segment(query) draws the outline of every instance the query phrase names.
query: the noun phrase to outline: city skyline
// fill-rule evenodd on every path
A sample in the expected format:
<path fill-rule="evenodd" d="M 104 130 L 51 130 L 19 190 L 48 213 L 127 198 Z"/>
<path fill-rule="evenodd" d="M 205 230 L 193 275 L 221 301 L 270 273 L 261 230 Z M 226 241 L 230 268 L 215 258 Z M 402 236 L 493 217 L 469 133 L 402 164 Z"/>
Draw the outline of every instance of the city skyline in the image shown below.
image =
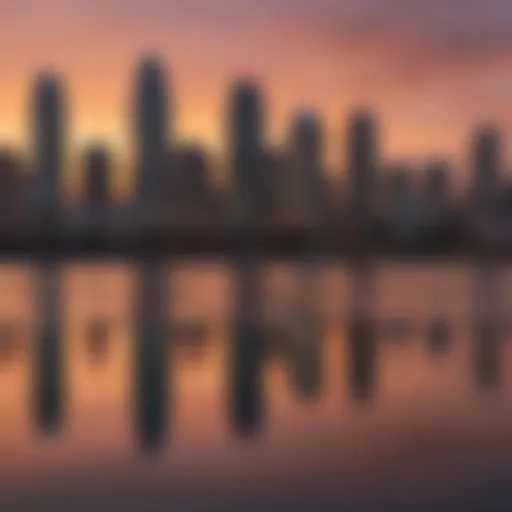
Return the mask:
<path fill-rule="evenodd" d="M 120 250 L 123 242 L 143 248 L 153 239 L 163 247 L 185 234 L 190 243 L 215 243 L 217 249 L 230 247 L 231 235 L 240 247 L 251 240 L 267 248 L 293 247 L 293 240 L 301 240 L 312 249 L 326 243 L 333 249 L 339 242 L 345 251 L 375 249 L 438 251 L 512 248 L 512 233 L 510 229 L 512 184 L 504 163 L 506 136 L 496 124 L 471 125 L 465 170 L 466 187 L 458 189 L 454 162 L 434 156 L 413 162 L 386 158 L 383 146 L 387 124 L 371 107 L 354 107 L 348 116 L 339 120 L 345 134 L 337 141 L 340 155 L 335 176 L 327 172 L 325 121 L 319 109 L 299 105 L 291 114 L 286 137 L 279 146 L 268 139 L 269 100 L 263 83 L 251 76 L 238 76 L 226 92 L 227 104 L 222 117 L 226 142 L 224 159 L 220 166 L 202 144 L 184 144 L 176 134 L 175 113 L 180 105 L 166 61 L 156 53 L 143 54 L 135 64 L 127 109 L 130 114 L 126 128 L 130 135 L 131 157 L 127 164 L 131 178 L 129 193 L 122 196 L 115 192 L 120 183 L 115 173 L 116 156 L 106 142 L 94 141 L 82 152 L 79 172 L 74 173 L 76 196 L 71 203 L 67 186 L 73 165 L 68 158 L 71 96 L 60 74 L 45 69 L 35 77 L 30 97 L 30 152 L 22 159 L 10 149 L 2 150 L 0 186 L 4 204 L 3 243 L 12 248 L 21 243 L 25 248 L 57 242 Z M 222 184 L 217 177 L 219 170 L 225 176 Z"/>
<path fill-rule="evenodd" d="M 91 55 L 98 41 L 87 41 L 91 46 L 82 60 L 80 51 L 73 52 L 75 38 L 71 38 L 69 50 L 57 49 L 57 38 L 62 47 L 61 28 L 56 33 L 48 51 L 43 46 L 37 54 L 20 52 L 18 64 L 3 54 L 6 72 L 0 91 L 0 139 L 26 150 L 29 132 L 27 103 L 34 75 L 41 69 L 53 69 L 62 74 L 69 95 L 70 143 L 74 149 L 81 148 L 91 140 L 104 139 L 121 162 L 120 178 L 124 182 L 128 173 L 124 164 L 130 152 L 128 121 L 130 113 L 134 67 L 141 53 L 155 51 L 168 62 L 169 82 L 177 108 L 172 112 L 177 140 L 201 142 L 216 156 L 221 155 L 225 144 L 222 118 L 227 102 L 226 93 L 236 76 L 247 74 L 256 77 L 263 86 L 268 100 L 268 138 L 274 144 L 284 141 L 294 109 L 303 105 L 317 108 L 324 119 L 328 172 L 335 174 L 336 166 L 343 156 L 339 149 L 339 140 L 345 133 L 340 119 L 348 116 L 353 106 L 369 106 L 386 124 L 382 136 L 383 155 L 389 158 L 424 158 L 431 154 L 453 158 L 459 171 L 466 160 L 464 152 L 469 136 L 468 127 L 475 124 L 491 122 L 501 125 L 506 135 L 511 133 L 512 122 L 508 113 L 505 75 L 499 88 L 492 86 L 494 73 L 485 73 L 488 84 L 482 84 L 481 69 L 469 66 L 453 84 L 442 84 L 443 77 L 452 80 L 457 73 L 457 65 L 439 78 L 440 84 L 432 85 L 433 77 L 426 76 L 428 69 L 404 75 L 390 84 L 390 71 L 375 63 L 366 79 L 352 80 L 351 75 L 357 72 L 361 52 L 349 45 L 338 59 L 321 44 L 305 29 L 304 34 L 310 50 L 298 44 L 296 30 L 281 30 L 286 45 L 277 52 L 285 65 L 266 65 L 255 39 L 247 50 L 242 46 L 230 60 L 227 49 L 215 56 L 215 65 L 199 55 L 199 49 L 189 41 L 197 31 L 187 34 L 188 45 L 174 45 L 148 37 L 135 38 L 115 60 L 109 45 Z M 19 35 L 7 30 L 2 37 L 11 44 L 22 34 L 23 20 L 18 20 Z M 509 143 L 504 148 L 509 163 L 511 150 Z M 98 23 L 99 41 L 105 28 Z M 365 92 L 365 81 L 371 82 L 370 92 Z M 304 53 L 304 61 L 299 63 L 297 53 Z M 392 69 L 393 54 L 386 57 Z M 260 59 L 251 58 L 256 49 Z M 42 22 L 39 31 L 48 30 Z M 271 26 L 270 35 L 278 29 Z M 346 58 L 350 50 L 354 58 Z M 189 48 L 195 58 L 187 54 Z M 118 33 L 113 28 L 112 38 Z"/>
<path fill-rule="evenodd" d="M 140 52 L 132 64 L 125 90 L 117 96 L 124 96 L 124 117 L 121 138 L 125 141 L 120 146 L 107 134 L 97 131 L 77 142 L 76 128 L 81 119 L 72 119 L 77 96 L 70 88 L 64 72 L 56 68 L 43 68 L 32 76 L 25 100 L 24 143 L 0 135 L 0 144 L 2 149 L 11 151 L 26 163 L 37 157 L 38 151 L 33 122 L 37 103 L 37 86 L 46 80 L 55 81 L 59 90 L 62 128 L 63 172 L 61 176 L 66 194 L 76 195 L 82 181 L 83 157 L 91 147 L 102 146 L 109 153 L 114 197 L 123 196 L 142 185 L 137 176 L 140 157 L 139 139 L 144 137 L 133 124 L 142 100 L 141 83 L 144 66 L 153 65 L 161 83 L 162 105 L 155 105 L 155 115 L 160 116 L 162 144 L 172 142 L 173 148 L 201 147 L 208 159 L 211 176 L 215 182 L 221 183 L 230 178 L 229 163 L 231 142 L 228 128 L 230 104 L 234 86 L 249 81 L 257 86 L 262 117 L 261 126 L 262 146 L 271 151 L 288 151 L 293 143 L 293 132 L 301 118 L 314 118 L 318 140 L 317 158 L 328 181 L 350 180 L 350 153 L 345 142 L 350 136 L 350 119 L 356 112 L 368 112 L 378 129 L 379 169 L 384 172 L 387 168 L 399 165 L 407 166 L 412 170 L 442 162 L 449 166 L 453 184 L 463 187 L 471 176 L 474 137 L 481 130 L 494 129 L 499 135 L 500 170 L 504 176 L 509 175 L 507 126 L 489 119 L 466 126 L 464 134 L 458 143 L 462 148 L 458 154 L 425 150 L 414 154 L 407 151 L 390 154 L 386 148 L 394 118 L 386 118 L 369 103 L 355 104 L 337 112 L 326 113 L 317 105 L 306 103 L 293 105 L 283 118 L 283 126 L 279 137 L 272 136 L 273 103 L 265 82 L 253 74 L 232 76 L 226 84 L 216 122 L 223 142 L 211 145 L 208 137 L 202 139 L 200 133 L 187 137 L 179 128 L 181 98 L 175 85 L 177 74 L 161 52 Z M 329 119 L 336 116 L 336 130 L 331 129 Z"/>

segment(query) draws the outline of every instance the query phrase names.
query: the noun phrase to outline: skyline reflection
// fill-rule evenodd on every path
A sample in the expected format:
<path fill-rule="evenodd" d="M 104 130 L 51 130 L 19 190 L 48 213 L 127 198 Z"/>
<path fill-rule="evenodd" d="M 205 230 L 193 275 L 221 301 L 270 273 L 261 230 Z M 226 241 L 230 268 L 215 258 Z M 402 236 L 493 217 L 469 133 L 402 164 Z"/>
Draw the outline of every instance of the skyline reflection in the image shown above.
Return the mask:
<path fill-rule="evenodd" d="M 272 292 L 269 288 L 269 270 L 273 263 L 247 255 L 215 272 L 231 283 L 231 296 L 228 304 L 223 305 L 230 313 L 227 317 L 227 358 L 225 364 L 228 415 L 236 432 L 245 437 L 265 432 L 268 366 L 277 364 L 282 370 L 296 400 L 318 400 L 323 394 L 326 344 L 337 316 L 341 321 L 340 344 L 346 347 L 345 363 L 338 370 L 346 375 L 348 395 L 358 402 L 378 396 L 382 356 L 390 339 L 401 339 L 407 348 L 418 335 L 424 339 L 427 354 L 448 356 L 455 335 L 460 337 L 461 326 L 467 330 L 468 341 L 472 340 L 472 364 L 468 369 L 477 388 L 484 390 L 499 387 L 502 379 L 503 341 L 507 334 L 506 323 L 496 312 L 506 315 L 500 305 L 498 285 L 502 270 L 480 265 L 473 270 L 474 298 L 467 305 L 468 318 L 463 325 L 447 311 L 438 311 L 434 315 L 380 314 L 379 268 L 365 263 L 337 270 L 346 273 L 348 281 L 338 283 L 344 290 L 343 307 L 336 307 L 337 315 L 322 303 L 322 273 L 327 269 L 310 258 L 288 266 L 294 281 L 290 288 Z M 132 314 L 120 320 L 134 336 L 131 349 L 131 391 L 137 439 L 143 451 L 153 452 L 162 449 L 176 413 L 172 394 L 181 392 L 172 385 L 175 361 L 172 355 L 174 346 L 187 347 L 196 354 L 189 364 L 198 363 L 223 324 L 197 315 L 186 319 L 175 316 L 170 298 L 174 273 L 180 273 L 168 261 L 146 260 L 128 267 L 135 286 L 133 296 L 122 298 L 132 303 Z M 64 325 L 66 320 L 62 265 L 47 260 L 34 267 L 35 274 L 28 274 L 34 292 L 33 397 L 36 429 L 44 434 L 58 435 L 66 421 L 68 375 L 72 374 Z M 116 320 L 100 307 L 99 311 L 84 318 L 84 353 L 92 366 L 107 373 L 116 352 Z M 15 353 L 21 340 L 16 322 L 8 317 L 2 324 L 3 367 L 19 363 L 8 354 Z M 266 304 L 272 296 L 283 292 L 281 314 L 269 318 Z M 94 264 L 88 285 L 94 292 L 90 300 L 98 300 L 102 292 L 94 288 Z M 336 291 L 333 279 L 330 287 Z M 209 297 L 215 303 L 215 293 Z"/>
<path fill-rule="evenodd" d="M 134 477 L 152 469 L 164 482 L 178 480 L 203 489 L 200 475 L 218 479 L 220 485 L 232 480 L 248 492 L 258 481 L 270 494 L 272 486 L 300 485 L 306 493 L 310 482 L 336 500 L 339 494 L 329 486 L 345 478 L 373 486 L 386 479 L 383 467 L 399 481 L 409 475 L 424 479 L 433 493 L 441 492 L 428 473 L 430 465 L 417 466 L 418 449 L 430 446 L 429 457 L 452 469 L 454 477 L 464 478 L 448 445 L 470 458 L 463 471 L 484 471 L 477 461 L 488 456 L 498 464 L 509 430 L 512 387 L 507 368 L 512 364 L 509 315 L 512 268 L 488 264 L 396 265 L 369 261 L 342 267 L 312 257 L 293 261 L 272 261 L 246 254 L 230 261 L 165 260 L 13 263 L 0 264 L 0 304 L 2 359 L 0 370 L 0 409 L 5 419 L 0 427 L 0 473 L 32 486 L 52 467 L 48 482 L 71 478 L 91 489 L 97 470 L 110 482 L 116 478 L 134 478 L 131 486 L 145 485 Z M 309 481 L 300 469 L 307 467 L 326 475 Z M 391 449 L 400 466 L 394 466 L 383 446 Z M 496 440 L 501 449 L 490 450 Z"/>

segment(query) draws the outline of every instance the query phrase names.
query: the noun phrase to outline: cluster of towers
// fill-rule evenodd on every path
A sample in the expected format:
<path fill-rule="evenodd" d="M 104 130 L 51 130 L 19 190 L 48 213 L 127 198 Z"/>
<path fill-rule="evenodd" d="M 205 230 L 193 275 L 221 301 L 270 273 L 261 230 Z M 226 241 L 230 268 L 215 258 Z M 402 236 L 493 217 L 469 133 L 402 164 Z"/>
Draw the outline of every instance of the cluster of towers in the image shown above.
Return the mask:
<path fill-rule="evenodd" d="M 94 226 L 98 229 L 135 229 L 202 226 L 207 227 L 295 227 L 324 230 L 356 237 L 363 233 L 376 232 L 392 238 L 404 238 L 453 230 L 464 230 L 470 217 L 472 227 L 488 232 L 490 225 L 500 227 L 499 219 L 507 218 L 508 187 L 500 181 L 500 134 L 494 127 L 485 127 L 477 131 L 471 163 L 472 186 L 464 197 L 456 199 L 451 191 L 449 163 L 442 161 L 428 162 L 424 174 L 408 165 L 388 165 L 379 158 L 377 125 L 370 111 L 359 110 L 353 113 L 348 123 L 345 172 L 338 185 L 328 178 L 324 163 L 323 131 L 320 117 L 314 109 L 300 109 L 293 118 L 285 147 L 272 148 L 265 139 L 265 114 L 264 97 L 257 82 L 251 79 L 238 80 L 230 93 L 226 155 L 227 187 L 215 185 L 206 154 L 200 147 L 178 145 L 168 121 L 172 119 L 164 62 L 155 56 L 142 58 L 137 70 L 132 111 L 133 166 L 135 177 L 131 197 L 126 201 L 113 200 L 112 159 L 106 147 L 94 144 L 86 150 L 83 160 L 83 202 L 71 206 L 64 201 L 63 177 L 69 170 L 66 147 L 66 105 L 65 90 L 59 77 L 51 73 L 41 74 L 36 80 L 33 97 L 32 142 L 33 163 L 28 173 L 8 150 L 0 153 L 0 176 L 3 213 L 0 228 L 18 231 L 31 226 L 39 231 Z"/>

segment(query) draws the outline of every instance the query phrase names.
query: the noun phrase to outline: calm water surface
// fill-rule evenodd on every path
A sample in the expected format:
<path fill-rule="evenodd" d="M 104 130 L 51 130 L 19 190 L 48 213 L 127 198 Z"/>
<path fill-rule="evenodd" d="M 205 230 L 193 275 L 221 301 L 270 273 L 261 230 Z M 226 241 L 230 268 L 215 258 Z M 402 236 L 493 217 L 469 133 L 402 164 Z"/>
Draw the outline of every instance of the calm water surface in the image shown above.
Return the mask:
<path fill-rule="evenodd" d="M 0 510 L 493 510 L 512 510 L 512 283 L 512 268 L 458 264 L 386 264 L 355 268 L 326 264 L 245 260 L 228 262 L 156 261 L 134 262 L 3 263 L 0 267 Z"/>

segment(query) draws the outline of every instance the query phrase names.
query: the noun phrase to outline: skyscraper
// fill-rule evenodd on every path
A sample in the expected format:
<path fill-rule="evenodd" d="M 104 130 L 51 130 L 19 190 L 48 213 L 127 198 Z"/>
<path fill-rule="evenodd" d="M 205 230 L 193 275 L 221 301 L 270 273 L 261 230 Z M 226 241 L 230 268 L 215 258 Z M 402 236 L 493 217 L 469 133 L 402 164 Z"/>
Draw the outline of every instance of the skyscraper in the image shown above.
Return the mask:
<path fill-rule="evenodd" d="M 443 205 L 448 201 L 449 185 L 449 166 L 446 162 L 440 161 L 434 161 L 429 164 L 426 169 L 425 194 L 428 202 L 432 204 Z"/>
<path fill-rule="evenodd" d="M 317 222 L 321 219 L 322 208 L 325 204 L 322 162 L 322 129 L 319 117 L 315 110 L 301 110 L 293 117 L 291 126 L 289 146 L 291 161 L 291 170 L 293 174 L 290 185 L 294 190 L 294 195 L 299 204 L 300 215 L 308 224 Z"/>
<path fill-rule="evenodd" d="M 351 117 L 348 128 L 348 141 L 347 156 L 349 187 L 351 195 L 352 212 L 358 230 L 366 230 L 369 226 L 373 213 L 374 188 L 377 158 L 376 137 L 376 129 L 373 117 L 368 111 L 358 110 Z"/>
<path fill-rule="evenodd" d="M 385 217 L 392 234 L 400 240 L 404 241 L 410 238 L 415 232 L 418 225 L 418 200 L 412 177 L 411 169 L 407 165 L 401 164 L 394 164 L 386 172 L 385 195 L 384 199 L 385 211 Z"/>
<path fill-rule="evenodd" d="M 61 189 L 60 182 L 63 168 L 65 136 L 65 115 L 63 86 L 59 77 L 51 72 L 43 72 L 36 78 L 34 95 L 33 122 L 33 139 L 36 175 L 35 182 L 35 205 L 37 218 L 46 228 L 53 227 L 57 220 L 60 211 L 61 197 Z"/>
<path fill-rule="evenodd" d="M 263 109 L 261 93 L 257 84 L 253 80 L 245 79 L 238 82 L 232 90 L 229 140 L 230 140 L 230 153 L 232 169 L 232 176 L 235 193 L 236 208 L 237 218 L 243 223 L 253 224 L 258 221 L 266 207 L 265 203 L 268 198 L 266 187 L 266 181 L 263 176 Z"/>
<path fill-rule="evenodd" d="M 473 185 L 474 189 L 473 191 L 474 205 L 477 210 L 487 209 L 491 202 L 493 193 L 496 192 L 496 187 L 499 179 L 500 165 L 500 147 L 501 143 L 499 130 L 495 126 L 487 125 L 478 129 L 474 137 L 473 150 L 474 181 Z"/>
<path fill-rule="evenodd" d="M 158 56 L 151 55 L 143 57 L 138 67 L 135 97 L 134 132 L 137 164 L 136 197 L 144 211 L 155 211 L 160 212 L 163 200 L 164 178 L 163 173 L 166 166 L 166 158 L 168 146 L 168 126 L 167 122 L 168 110 L 164 64 Z"/>
<path fill-rule="evenodd" d="M 440 161 L 434 161 L 427 165 L 426 172 L 423 199 L 424 203 L 423 208 L 423 214 L 426 216 L 425 219 L 430 227 L 435 227 L 442 223 L 445 216 L 446 216 L 449 203 L 450 186 L 449 179 L 449 166 L 446 162 Z"/>
<path fill-rule="evenodd" d="M 209 179 L 208 172 L 207 156 L 200 147 L 193 145 L 188 145 L 175 149 L 174 154 L 173 167 L 171 171 L 170 190 L 169 196 L 172 204 L 171 206 L 175 223 L 180 227 L 203 226 L 213 225 L 216 216 L 213 187 Z"/>

